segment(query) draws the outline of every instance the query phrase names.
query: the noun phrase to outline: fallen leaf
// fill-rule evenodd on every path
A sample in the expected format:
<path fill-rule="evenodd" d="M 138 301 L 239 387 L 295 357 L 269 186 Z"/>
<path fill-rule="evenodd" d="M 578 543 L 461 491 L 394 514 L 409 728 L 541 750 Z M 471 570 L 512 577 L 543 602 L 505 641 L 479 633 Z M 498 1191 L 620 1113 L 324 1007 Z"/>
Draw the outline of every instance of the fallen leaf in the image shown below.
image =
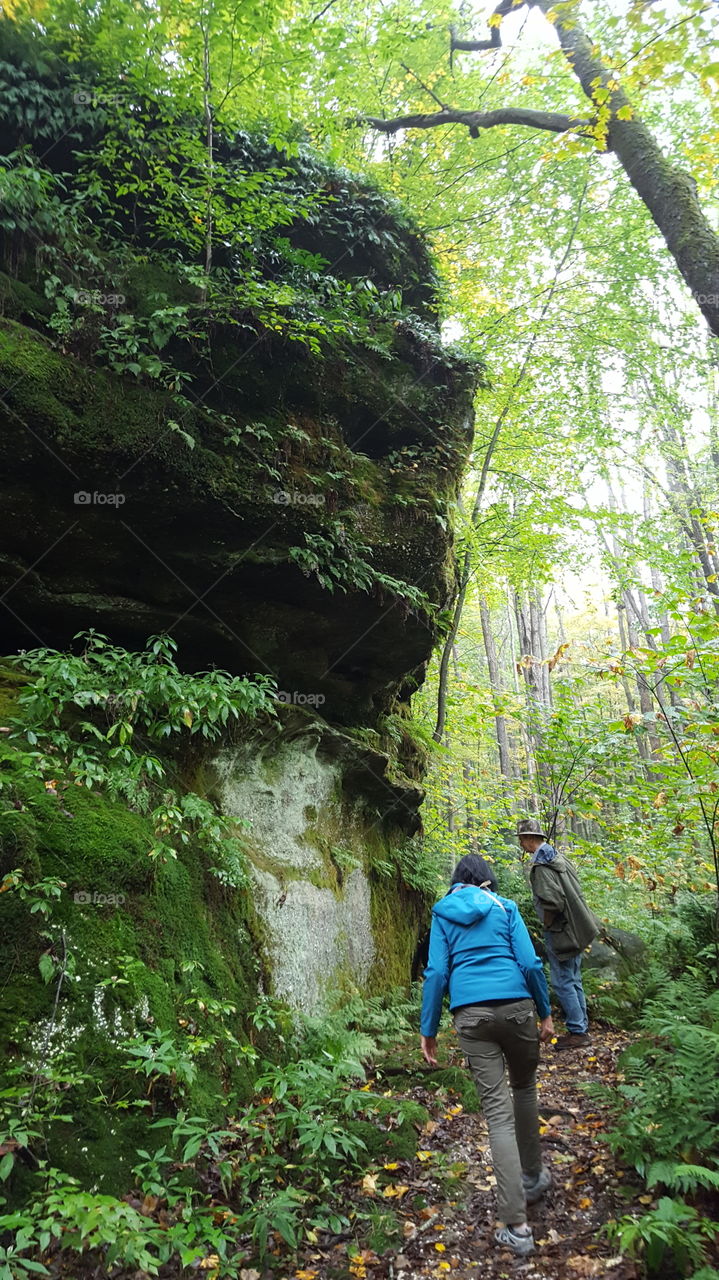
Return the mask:
<path fill-rule="evenodd" d="M 361 1187 L 364 1193 L 368 1195 L 375 1195 L 377 1191 L 377 1175 L 367 1174 L 362 1178 Z"/>
<path fill-rule="evenodd" d="M 584 1210 L 588 1209 L 592 1207 L 592 1202 L 590 1198 L 585 1196 L 579 1200 L 579 1208 Z"/>
<path fill-rule="evenodd" d="M 572 1255 L 566 1259 L 566 1266 L 578 1276 L 589 1277 L 599 1275 L 602 1269 L 603 1265 L 602 1261 L 597 1258 L 590 1258 L 583 1255 Z"/>

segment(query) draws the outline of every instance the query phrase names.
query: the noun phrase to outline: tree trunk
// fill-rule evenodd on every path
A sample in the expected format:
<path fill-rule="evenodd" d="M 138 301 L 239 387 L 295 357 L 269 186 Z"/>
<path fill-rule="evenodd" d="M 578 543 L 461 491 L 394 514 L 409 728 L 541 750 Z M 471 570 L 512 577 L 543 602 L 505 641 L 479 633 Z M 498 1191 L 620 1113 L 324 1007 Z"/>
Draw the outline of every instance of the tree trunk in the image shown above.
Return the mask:
<path fill-rule="evenodd" d="M 501 679 L 495 641 L 491 626 L 490 612 L 485 598 L 480 596 L 480 617 L 489 677 L 495 710 L 495 730 L 498 749 L 500 770 L 505 783 L 511 780 L 511 768 L 506 718 L 498 708 L 498 696 L 502 691 Z"/>
<path fill-rule="evenodd" d="M 622 89 L 609 89 L 608 107 L 611 113 L 606 145 L 617 157 L 634 188 L 648 209 L 694 298 L 713 333 L 719 337 L 719 237 L 704 214 L 696 194 L 696 185 L 691 175 L 670 163 L 649 130 L 637 115 Z M 597 87 L 607 89 L 613 74 L 604 64 L 597 49 L 576 22 L 576 9 L 572 6 L 569 14 L 557 17 L 554 25 L 562 49 L 587 98 L 594 103 Z M 530 7 L 538 7 L 546 16 L 554 7 L 553 0 L 529 0 Z M 631 114 L 629 119 L 618 119 L 619 110 Z"/>

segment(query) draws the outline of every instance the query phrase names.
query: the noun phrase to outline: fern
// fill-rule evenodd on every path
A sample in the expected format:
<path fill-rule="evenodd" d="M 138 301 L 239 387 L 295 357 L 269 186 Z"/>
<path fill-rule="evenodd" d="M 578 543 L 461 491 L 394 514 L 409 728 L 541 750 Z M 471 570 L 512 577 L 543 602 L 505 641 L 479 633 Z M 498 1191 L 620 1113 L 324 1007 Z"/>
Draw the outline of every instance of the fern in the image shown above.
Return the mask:
<path fill-rule="evenodd" d="M 719 1190 L 719 1171 L 710 1169 L 704 1166 L 689 1164 L 676 1164 L 669 1161 L 659 1161 L 649 1166 L 646 1175 L 646 1181 L 649 1188 L 660 1184 L 671 1190 L 678 1190 L 685 1194 L 700 1187 L 710 1190 Z"/>

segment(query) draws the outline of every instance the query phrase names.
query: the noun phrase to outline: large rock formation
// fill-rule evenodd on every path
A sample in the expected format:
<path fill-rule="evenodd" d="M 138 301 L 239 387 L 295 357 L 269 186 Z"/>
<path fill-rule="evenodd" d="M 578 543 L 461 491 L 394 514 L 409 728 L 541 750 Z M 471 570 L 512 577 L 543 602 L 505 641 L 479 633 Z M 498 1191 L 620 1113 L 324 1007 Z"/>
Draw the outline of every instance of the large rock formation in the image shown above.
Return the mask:
<path fill-rule="evenodd" d="M 129 648 L 140 648 L 153 633 L 171 632 L 185 668 L 269 673 L 276 679 L 281 704 L 275 721 L 256 724 L 215 751 L 181 761 L 184 785 L 213 799 L 237 824 L 251 869 L 252 894 L 219 890 L 198 850 L 190 848 L 158 877 L 147 863 L 147 820 L 100 795 L 82 793 L 62 806 L 18 777 L 13 808 L 0 819 L 0 874 L 19 866 L 30 879 L 58 875 L 67 887 L 54 912 L 78 972 L 51 1022 L 52 991 L 38 981 L 37 962 L 44 945 L 6 894 L 3 960 L 15 976 L 3 1004 L 0 1053 L 33 1044 L 40 1056 L 74 1045 L 81 1061 L 92 1060 L 110 1095 L 120 1088 L 116 1046 L 140 1027 L 174 1029 L 187 995 L 186 962 L 207 996 L 233 999 L 241 1022 L 262 987 L 303 1009 L 318 1010 L 342 992 L 379 990 L 405 980 L 423 899 L 403 878 L 400 850 L 418 829 L 423 755 L 406 722 L 409 697 L 422 677 L 454 588 L 450 511 L 469 444 L 476 373 L 439 340 L 426 248 L 395 206 L 368 187 L 305 156 L 287 170 L 306 193 L 333 191 L 314 219 L 297 220 L 285 229 L 291 264 L 309 254 L 337 279 L 405 292 L 405 310 L 379 323 L 375 341 L 350 335 L 323 347 L 299 341 L 248 314 L 242 324 L 211 315 L 201 355 L 186 334 L 162 350 L 182 376 L 182 399 L 159 379 L 114 371 L 99 324 L 117 334 L 117 315 L 84 317 L 77 299 L 61 321 L 45 295 L 46 270 L 23 229 L 6 237 L 0 327 L 2 474 L 0 589 L 5 654 L 21 648 L 71 646 L 76 632 L 93 627 Z M 160 291 L 167 306 L 197 304 L 197 293 L 150 253 L 106 270 L 129 318 L 153 316 Z M 264 144 L 241 139 L 223 144 L 245 173 L 275 171 L 280 157 Z M 86 1138 L 101 1141 L 113 1167 L 116 1147 L 111 1121 L 88 1110 Z M 78 132 L 87 147 L 101 141 L 78 107 Z M 13 664 L 5 670 L 6 715 L 14 712 Z M 11 751 L 2 762 L 6 785 L 15 786 Z M 194 1087 L 209 1095 L 215 1063 Z M 59 138 L 62 165 L 73 164 Z"/>

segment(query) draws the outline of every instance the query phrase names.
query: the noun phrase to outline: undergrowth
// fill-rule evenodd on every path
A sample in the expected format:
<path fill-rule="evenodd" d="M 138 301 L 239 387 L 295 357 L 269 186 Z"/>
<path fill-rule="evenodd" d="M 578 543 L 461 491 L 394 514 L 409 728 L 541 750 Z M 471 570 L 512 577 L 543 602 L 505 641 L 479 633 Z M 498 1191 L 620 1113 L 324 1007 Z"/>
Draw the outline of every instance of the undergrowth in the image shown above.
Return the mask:
<path fill-rule="evenodd" d="M 707 1263 L 719 1229 L 719 1002 L 715 963 L 716 899 L 685 898 L 662 928 L 661 948 L 654 950 L 649 966 L 617 984 L 614 993 L 603 995 L 615 1019 L 623 1012 L 637 1034 L 622 1056 L 616 1085 L 596 1089 L 614 1124 L 607 1137 L 610 1147 L 642 1177 L 649 1192 L 658 1197 L 656 1205 L 640 1217 L 626 1216 L 608 1225 L 606 1230 L 622 1251 L 641 1261 L 649 1275 L 692 1276 L 706 1280 L 717 1275 Z"/>

